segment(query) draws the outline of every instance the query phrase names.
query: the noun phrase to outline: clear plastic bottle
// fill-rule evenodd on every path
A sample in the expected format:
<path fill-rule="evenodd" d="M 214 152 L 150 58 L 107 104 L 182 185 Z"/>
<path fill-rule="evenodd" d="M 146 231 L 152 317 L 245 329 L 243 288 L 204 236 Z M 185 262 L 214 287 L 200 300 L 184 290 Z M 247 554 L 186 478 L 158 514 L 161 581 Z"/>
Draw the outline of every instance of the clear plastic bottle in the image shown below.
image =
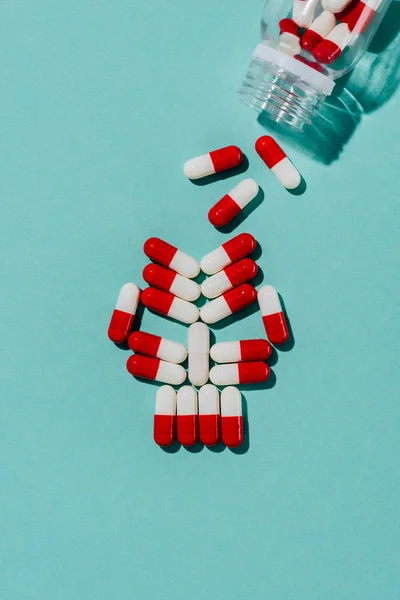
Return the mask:
<path fill-rule="evenodd" d="M 352 69 L 365 52 L 392 0 L 267 0 L 262 14 L 261 25 L 262 42 L 257 45 L 245 79 L 239 93 L 243 101 L 260 113 L 264 113 L 277 122 L 286 123 L 298 130 L 309 124 L 326 97 L 331 94 L 337 79 Z"/>

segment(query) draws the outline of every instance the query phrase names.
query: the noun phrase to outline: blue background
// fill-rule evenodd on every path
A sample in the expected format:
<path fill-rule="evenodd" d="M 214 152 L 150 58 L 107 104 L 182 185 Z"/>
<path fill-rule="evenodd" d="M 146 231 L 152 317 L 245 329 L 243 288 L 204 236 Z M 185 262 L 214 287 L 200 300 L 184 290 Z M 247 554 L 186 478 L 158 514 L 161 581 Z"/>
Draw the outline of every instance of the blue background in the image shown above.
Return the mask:
<path fill-rule="evenodd" d="M 400 581 L 399 556 L 399 249 L 398 142 L 400 132 L 395 35 L 362 62 L 348 84 L 360 96 L 367 111 L 338 157 L 326 159 L 309 144 L 285 146 L 307 182 L 306 194 L 295 197 L 282 188 L 253 152 L 254 140 L 265 131 L 254 112 L 240 103 L 236 93 L 258 38 L 262 0 L 204 0 L 200 3 L 126 0 L 87 0 L 16 2 L 1 3 L 0 36 L 2 50 L 0 110 L 1 266 L 0 593 L 1 600 L 197 599 L 244 600 L 398 599 Z M 241 455 L 227 449 L 165 452 L 151 441 L 155 386 L 134 381 L 124 369 L 128 353 L 107 341 L 107 324 L 119 289 L 126 280 L 140 281 L 145 259 L 140 248 L 147 236 L 159 235 L 199 258 L 228 238 L 209 225 L 206 214 L 211 204 L 243 178 L 241 174 L 200 187 L 189 182 L 181 172 L 185 159 L 231 142 L 242 147 L 251 162 L 247 175 L 258 179 L 266 198 L 234 232 L 251 231 L 261 243 L 264 281 L 276 286 L 284 299 L 296 342 L 291 352 L 278 352 L 275 385 L 244 391 L 249 417 L 249 445 Z M 259 314 L 251 310 L 248 316 L 214 332 L 219 341 L 261 335 Z M 187 328 L 145 312 L 142 328 L 184 342 Z"/>

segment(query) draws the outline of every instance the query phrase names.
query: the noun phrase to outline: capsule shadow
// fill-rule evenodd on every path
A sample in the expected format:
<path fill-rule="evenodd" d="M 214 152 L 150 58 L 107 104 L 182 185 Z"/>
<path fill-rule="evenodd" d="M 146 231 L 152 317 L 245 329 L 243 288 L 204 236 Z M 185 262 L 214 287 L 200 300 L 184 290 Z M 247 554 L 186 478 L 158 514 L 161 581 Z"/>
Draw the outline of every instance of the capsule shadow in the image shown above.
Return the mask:
<path fill-rule="evenodd" d="M 278 363 L 279 357 L 278 353 L 275 347 L 271 344 L 272 350 L 271 356 L 266 361 L 270 367 L 272 367 L 276 365 Z"/>
<path fill-rule="evenodd" d="M 301 176 L 301 180 L 299 184 L 296 188 L 292 189 L 287 189 L 287 190 L 290 194 L 295 196 L 299 196 L 305 193 L 307 186 L 306 182 L 302 175 L 299 176 Z"/>
<path fill-rule="evenodd" d="M 251 258 L 256 261 L 260 259 L 262 255 L 262 248 L 259 242 L 257 240 L 256 243 L 256 247 L 255 249 L 250 255 Z"/>
<path fill-rule="evenodd" d="M 191 446 L 183 446 L 184 449 L 189 452 L 193 454 L 199 453 L 199 452 L 203 451 L 205 446 L 204 445 L 202 442 L 198 441 L 197 441 L 195 445 Z"/>
<path fill-rule="evenodd" d="M 247 400 L 241 392 L 242 398 L 242 402 L 243 424 L 243 441 L 241 445 L 235 448 L 228 448 L 233 454 L 240 455 L 244 454 L 248 452 L 250 447 L 250 431 L 248 415 L 248 405 Z"/>
<path fill-rule="evenodd" d="M 222 181 L 230 178 L 244 173 L 248 170 L 249 166 L 249 161 L 246 155 L 243 152 L 243 156 L 241 164 L 234 168 L 207 176 L 200 179 L 194 180 L 190 180 L 193 184 L 200 187 L 208 185 L 218 181 Z"/>
<path fill-rule="evenodd" d="M 221 440 L 216 445 L 212 446 L 206 446 L 207 450 L 208 450 L 214 453 L 220 453 L 226 450 L 226 447 Z"/>
<path fill-rule="evenodd" d="M 180 451 L 182 446 L 181 445 L 176 439 L 170 446 L 167 446 L 159 447 L 162 451 L 168 454 L 175 454 Z"/>
<path fill-rule="evenodd" d="M 259 267 L 258 266 L 258 271 L 256 275 L 253 279 L 248 282 L 255 287 L 256 287 L 262 283 L 264 279 L 264 275 L 263 270 Z"/>
<path fill-rule="evenodd" d="M 227 234 L 232 233 L 236 228 L 240 226 L 243 222 L 252 212 L 258 208 L 263 201 L 265 196 L 263 189 L 260 186 L 256 197 L 247 204 L 244 208 L 233 220 L 223 227 L 216 228 L 222 233 Z"/>

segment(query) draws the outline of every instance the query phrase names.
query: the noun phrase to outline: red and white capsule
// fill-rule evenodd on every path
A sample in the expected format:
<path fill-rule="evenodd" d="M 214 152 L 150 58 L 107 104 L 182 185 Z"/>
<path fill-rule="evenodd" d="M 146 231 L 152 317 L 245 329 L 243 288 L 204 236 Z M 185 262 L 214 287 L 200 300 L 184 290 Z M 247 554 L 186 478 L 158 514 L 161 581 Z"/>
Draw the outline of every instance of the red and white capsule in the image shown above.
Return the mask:
<path fill-rule="evenodd" d="M 306 28 L 312 23 L 314 16 L 315 10 L 318 4 L 318 0 L 294 0 L 292 15 L 293 20 L 296 22 L 299 27 Z"/>
<path fill-rule="evenodd" d="M 182 252 L 172 245 L 158 238 L 154 237 L 148 239 L 144 245 L 144 253 L 153 261 L 171 269 L 184 277 L 191 279 L 196 278 L 200 271 L 200 265 L 195 259 L 187 254 Z"/>
<path fill-rule="evenodd" d="M 336 24 L 336 19 L 334 14 L 328 10 L 324 10 L 313 22 L 310 26 L 304 33 L 301 39 L 301 46 L 307 51 L 311 52 L 317 44 L 318 44 L 332 31 Z"/>
<path fill-rule="evenodd" d="M 258 267 L 253 259 L 245 258 L 208 278 L 201 284 L 201 293 L 207 298 L 211 299 L 216 298 L 222 294 L 252 279 L 257 275 Z"/>
<path fill-rule="evenodd" d="M 317 61 L 323 64 L 330 64 L 337 60 L 349 43 L 351 36 L 351 32 L 347 23 L 340 23 L 333 28 L 333 29 L 327 36 L 314 47 L 312 54 Z"/>
<path fill-rule="evenodd" d="M 192 302 L 199 298 L 201 291 L 200 286 L 192 280 L 182 276 L 172 270 L 162 266 L 153 263 L 146 266 L 143 271 L 143 278 L 149 285 L 170 293 L 183 299 L 184 300 Z"/>
<path fill-rule="evenodd" d="M 246 362 L 215 365 L 210 371 L 210 379 L 212 383 L 218 386 L 238 385 L 262 383 L 267 380 L 270 375 L 270 369 L 266 362 L 258 361 L 256 362 Z"/>
<path fill-rule="evenodd" d="M 176 434 L 176 414 L 177 396 L 175 391 L 171 386 L 165 385 L 158 389 L 156 396 L 156 401 L 154 419 L 153 437 L 155 442 L 162 447 L 170 446 L 174 442 Z"/>
<path fill-rule="evenodd" d="M 257 243 L 254 237 L 248 233 L 242 233 L 229 240 L 205 256 L 201 261 L 201 270 L 208 275 L 212 275 L 218 272 L 241 259 L 250 254 L 255 250 Z"/>
<path fill-rule="evenodd" d="M 126 365 L 128 371 L 131 375 L 145 379 L 166 383 L 172 385 L 180 385 L 186 380 L 186 370 L 180 365 L 166 362 L 156 358 L 135 354 L 130 356 Z"/>
<path fill-rule="evenodd" d="M 357 35 L 365 31 L 374 17 L 376 12 L 382 3 L 382 0 L 357 0 L 354 2 L 350 2 L 342 12 L 336 12 L 335 16 L 341 23 L 345 23 L 348 25 L 349 31 L 356 35 Z"/>
<path fill-rule="evenodd" d="M 262 136 L 257 141 L 255 145 L 256 151 L 267 166 L 286 189 L 295 189 L 300 185 L 301 179 L 300 174 L 288 158 L 282 149 L 274 139 L 270 136 Z"/>
<path fill-rule="evenodd" d="M 263 339 L 253 339 L 249 340 L 244 340 L 228 342 L 220 342 L 215 344 L 211 347 L 210 354 L 213 361 L 219 363 L 253 362 L 256 361 L 265 361 L 272 355 L 272 348 L 268 341 Z"/>
<path fill-rule="evenodd" d="M 222 442 L 228 447 L 234 448 L 241 445 L 244 437 L 243 430 L 242 401 L 241 394 L 237 388 L 231 386 L 226 388 L 222 391 L 220 400 L 221 406 L 221 432 Z"/>
<path fill-rule="evenodd" d="M 289 338 L 289 332 L 284 313 L 282 309 L 278 294 L 275 288 L 269 285 L 264 285 L 258 292 L 258 300 L 263 321 L 268 340 L 273 344 L 278 345 L 286 343 Z"/>
<path fill-rule="evenodd" d="M 240 183 L 220 200 L 209 210 L 208 217 L 210 223 L 217 227 L 222 227 L 226 225 L 243 210 L 243 208 L 257 196 L 259 189 L 259 187 L 256 181 L 252 179 L 245 179 Z"/>
<path fill-rule="evenodd" d="M 202 443 L 207 446 L 213 446 L 217 444 L 220 438 L 220 408 L 219 393 L 216 387 L 210 384 L 207 384 L 200 388 L 198 396 L 199 406 L 199 438 Z"/>
<path fill-rule="evenodd" d="M 350 3 L 353 0 L 321 0 L 321 3 L 324 9 L 333 13 L 339 13 L 345 9 Z"/>
<path fill-rule="evenodd" d="M 116 305 L 111 318 L 108 330 L 108 338 L 115 343 L 119 344 L 126 341 L 131 331 L 139 302 L 141 291 L 139 287 L 133 283 L 125 283 L 121 289 L 118 297 Z"/>
<path fill-rule="evenodd" d="M 249 284 L 244 284 L 226 293 L 203 306 L 200 311 L 200 316 L 203 321 L 208 324 L 216 323 L 224 318 L 241 310 L 253 303 L 257 297 L 257 293 L 254 287 Z"/>
<path fill-rule="evenodd" d="M 178 390 L 177 397 L 177 440 L 184 446 L 189 447 L 195 445 L 198 440 L 198 400 L 196 390 L 190 386 L 184 386 Z"/>
<path fill-rule="evenodd" d="M 284 18 L 279 22 L 280 32 L 279 42 L 276 49 L 288 55 L 293 57 L 297 55 L 301 52 L 299 28 L 297 24 L 294 20 L 288 18 Z"/>
<path fill-rule="evenodd" d="M 128 341 L 129 348 L 135 353 L 160 359 L 161 360 L 173 363 L 179 364 L 185 361 L 187 357 L 187 351 L 184 345 L 174 341 L 166 339 L 156 335 L 141 331 L 135 331 L 129 336 Z"/>
<path fill-rule="evenodd" d="M 242 162 L 243 156 L 242 151 L 236 146 L 228 146 L 197 157 L 187 161 L 184 166 L 184 174 L 192 180 L 198 179 L 237 167 Z"/>
<path fill-rule="evenodd" d="M 144 306 L 156 312 L 187 324 L 191 324 L 198 320 L 199 314 L 198 308 L 193 304 L 179 298 L 167 292 L 162 291 L 152 287 L 149 287 L 144 290 L 141 297 L 142 303 Z"/>
<path fill-rule="evenodd" d="M 200 322 L 198 322 L 191 325 L 188 330 L 188 373 L 189 381 L 194 385 L 198 387 L 202 386 L 208 381 L 209 373 L 210 330 L 207 325 Z"/>

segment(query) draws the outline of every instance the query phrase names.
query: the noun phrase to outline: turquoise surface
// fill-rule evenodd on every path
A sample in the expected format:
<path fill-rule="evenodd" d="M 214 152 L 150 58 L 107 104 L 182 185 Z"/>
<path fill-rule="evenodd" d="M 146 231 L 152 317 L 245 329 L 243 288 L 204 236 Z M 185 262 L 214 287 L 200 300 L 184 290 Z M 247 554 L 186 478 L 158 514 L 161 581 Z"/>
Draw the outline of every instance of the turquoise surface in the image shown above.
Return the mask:
<path fill-rule="evenodd" d="M 397 64 L 393 52 L 399 41 L 393 29 L 391 43 L 377 50 L 349 81 L 359 92 L 373 63 L 379 67 L 371 86 L 360 95 L 369 113 L 363 116 L 337 159 L 285 145 L 308 185 L 305 194 L 295 197 L 282 188 L 253 152 L 254 140 L 265 131 L 255 114 L 239 102 L 236 94 L 258 36 L 262 0 L 204 0 L 200 3 L 126 0 L 71 0 L 67 2 L 2 2 L 0 15 L 1 63 L 1 204 L 0 237 L 2 265 L 0 467 L 0 596 L 2 600 L 154 600 L 163 599 L 276 600 L 390 600 L 399 598 L 399 302 L 399 230 L 398 155 L 400 127 Z M 185 159 L 231 142 L 242 147 L 251 163 L 246 175 L 258 179 L 266 197 L 234 232 L 251 231 L 261 243 L 264 281 L 276 286 L 284 299 L 295 337 L 293 350 L 277 353 L 274 385 L 244 392 L 248 410 L 249 444 L 240 455 L 227 449 L 165 452 L 151 441 L 155 386 L 135 381 L 124 369 L 128 353 L 106 340 L 108 321 L 120 286 L 127 280 L 140 281 L 145 259 L 140 249 L 147 236 L 159 235 L 199 258 L 228 238 L 207 223 L 207 208 L 244 176 L 238 175 L 197 187 L 181 174 Z M 259 314 L 250 314 L 214 331 L 218 341 L 261 335 Z M 142 328 L 185 342 L 186 327 L 145 312 Z"/>

